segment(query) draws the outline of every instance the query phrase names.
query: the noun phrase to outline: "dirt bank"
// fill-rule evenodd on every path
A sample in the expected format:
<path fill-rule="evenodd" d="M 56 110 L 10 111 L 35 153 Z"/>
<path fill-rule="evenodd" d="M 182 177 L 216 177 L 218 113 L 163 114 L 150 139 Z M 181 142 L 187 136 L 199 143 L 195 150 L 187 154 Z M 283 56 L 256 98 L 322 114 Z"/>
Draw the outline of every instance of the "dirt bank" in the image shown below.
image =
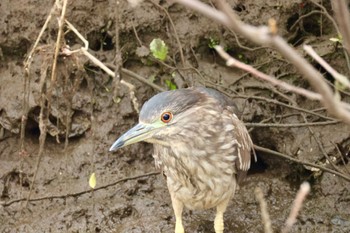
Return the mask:
<path fill-rule="evenodd" d="M 107 150 L 117 137 L 137 122 L 138 115 L 129 89 L 123 84 L 118 83 L 81 54 L 59 55 L 57 66 L 57 83 L 49 98 L 51 64 L 58 30 L 57 21 L 59 14 L 55 12 L 34 54 L 29 73 L 25 73 L 23 62 L 30 51 L 52 7 L 54 2 L 8 0 L 0 2 L 0 203 L 0 232 L 173 232 L 174 218 L 169 195 L 163 177 L 155 172 L 151 146 L 143 143 L 130 146 L 112 154 Z M 212 49 L 210 45 L 221 43 L 231 55 L 265 72 L 294 85 L 309 88 L 307 84 L 289 63 L 271 49 L 259 48 L 209 19 L 181 6 L 163 1 L 144 1 L 141 7 L 133 8 L 124 0 L 117 8 L 114 1 L 87 1 L 77 0 L 68 2 L 66 17 L 89 42 L 90 52 L 105 64 L 115 64 L 116 49 L 120 50 L 123 67 L 138 74 L 166 90 L 171 82 L 178 87 L 205 86 L 217 89 L 235 99 L 243 113 L 243 120 L 248 123 L 298 124 L 308 122 L 324 122 L 320 125 L 291 127 L 249 126 L 255 144 L 281 152 L 299 160 L 317 164 L 334 170 L 327 162 L 325 155 L 329 156 L 341 171 L 350 170 L 349 160 L 350 129 L 347 125 L 334 121 L 319 103 L 279 90 L 237 69 L 227 68 L 222 60 Z M 225 215 L 227 232 L 263 232 L 259 207 L 254 194 L 255 187 L 262 188 L 269 207 L 273 228 L 277 230 L 283 226 L 299 186 L 304 181 L 310 181 L 312 190 L 305 203 L 292 232 L 350 232 L 350 183 L 336 175 L 269 154 L 258 151 L 258 160 Z M 303 43 L 311 44 L 335 69 L 348 76 L 343 50 L 329 39 L 338 36 L 331 21 L 323 14 L 313 14 L 304 18 L 300 17 L 320 8 L 308 1 L 255 1 L 249 0 L 230 5 L 243 21 L 255 25 L 266 24 L 271 17 L 277 20 L 280 34 L 300 51 Z M 195 212 L 186 211 L 183 216 L 187 232 L 212 232 L 214 211 Z M 141 52 L 155 38 L 162 38 L 169 47 L 169 59 L 163 64 Z M 135 86 L 135 97 L 140 105 L 158 91 L 122 72 L 121 78 Z M 40 158 L 40 135 L 39 118 L 43 100 L 51 99 L 47 125 L 48 136 Z M 80 48 L 83 44 L 74 33 L 65 28 L 64 44 L 72 49 Z M 20 136 L 22 115 L 28 115 L 22 152 Z M 97 178 L 97 189 L 91 193 L 88 181 L 93 171 Z M 30 203 L 25 201 L 30 191 L 30 185 L 36 173 Z M 348 101 L 350 94 L 344 90 L 341 95 L 344 101 Z M 120 14 L 118 30 L 115 29 L 116 13 Z M 330 84 L 335 83 L 330 75 L 325 74 Z M 116 30 L 119 34 L 119 47 L 116 46 Z M 329 3 L 324 3 L 325 8 L 332 14 Z M 183 51 L 183 64 L 181 57 L 179 44 Z M 320 71 L 325 72 L 317 64 L 313 63 Z"/>

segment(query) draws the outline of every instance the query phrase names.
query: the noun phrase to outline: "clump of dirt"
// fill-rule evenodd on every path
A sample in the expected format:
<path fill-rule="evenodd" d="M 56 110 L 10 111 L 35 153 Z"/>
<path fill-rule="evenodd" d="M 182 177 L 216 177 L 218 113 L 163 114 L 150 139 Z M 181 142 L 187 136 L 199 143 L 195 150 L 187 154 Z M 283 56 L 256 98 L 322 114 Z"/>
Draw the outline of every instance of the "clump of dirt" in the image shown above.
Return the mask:
<path fill-rule="evenodd" d="M 151 145 L 142 143 L 125 148 L 113 154 L 108 152 L 111 143 L 121 134 L 137 122 L 138 115 L 129 88 L 112 78 L 81 54 L 66 55 L 61 51 L 57 62 L 57 80 L 54 91 L 50 94 L 52 61 L 58 28 L 55 12 L 34 54 L 29 73 L 25 71 L 23 63 L 53 6 L 36 0 L 26 4 L 18 0 L 0 2 L 0 128 L 0 232 L 173 232 L 174 218 L 169 195 L 163 177 L 154 170 Z M 165 89 L 170 82 L 178 87 L 205 86 L 214 88 L 235 99 L 246 123 L 262 123 L 249 125 L 254 144 L 287 154 L 300 161 L 312 163 L 342 172 L 349 170 L 349 127 L 333 119 L 320 104 L 280 90 L 260 81 L 240 70 L 227 68 L 212 48 L 212 44 L 222 44 L 230 55 L 282 80 L 308 89 L 307 84 L 281 56 L 269 48 L 259 48 L 209 19 L 182 6 L 164 1 L 145 1 L 133 8 L 124 0 L 118 6 L 108 1 L 69 1 L 66 17 L 88 40 L 91 54 L 111 68 L 117 59 L 116 50 L 120 51 L 123 67 L 144 77 L 149 81 Z M 260 209 L 254 195 L 255 188 L 259 187 L 264 191 L 274 229 L 280 229 L 284 224 L 300 184 L 304 181 L 310 181 L 312 190 L 305 203 L 292 232 L 350 232 L 349 182 L 336 175 L 264 152 L 258 151 L 258 159 L 225 215 L 227 232 L 262 232 Z M 246 23 L 254 25 L 266 24 L 271 17 L 277 20 L 280 34 L 299 51 L 303 43 L 311 44 L 339 73 L 349 75 L 344 54 L 337 44 L 328 39 L 338 35 L 332 24 L 324 14 L 312 14 L 302 17 L 312 11 L 321 9 L 311 2 L 289 1 L 282 4 L 271 1 L 249 1 L 228 1 L 237 15 Z M 184 223 L 187 232 L 213 232 L 214 211 L 184 212 Z M 148 56 L 140 56 L 140 49 L 145 48 L 154 38 L 161 38 L 169 47 L 169 60 L 160 62 Z M 122 72 L 121 78 L 135 86 L 136 101 L 141 104 L 158 91 Z M 50 99 L 46 125 L 48 134 L 42 155 L 40 158 L 40 112 Z M 81 40 L 65 27 L 64 45 L 73 50 L 83 46 Z M 23 152 L 20 138 L 21 122 L 27 116 Z M 98 177 L 95 191 L 89 187 L 88 180 L 93 172 Z M 349 100 L 350 94 L 345 90 L 340 93 L 344 101 Z M 30 202 L 26 202 L 36 172 Z M 325 9 L 331 12 L 330 2 L 323 2 Z M 334 85 L 334 79 L 325 73 L 330 85 Z M 318 64 L 312 63 L 315 67 L 324 72 Z M 119 47 L 115 44 L 118 31 Z M 119 25 L 114 23 L 119 14 Z M 276 123 L 289 125 L 275 127 Z M 300 125 L 311 122 L 315 125 Z"/>

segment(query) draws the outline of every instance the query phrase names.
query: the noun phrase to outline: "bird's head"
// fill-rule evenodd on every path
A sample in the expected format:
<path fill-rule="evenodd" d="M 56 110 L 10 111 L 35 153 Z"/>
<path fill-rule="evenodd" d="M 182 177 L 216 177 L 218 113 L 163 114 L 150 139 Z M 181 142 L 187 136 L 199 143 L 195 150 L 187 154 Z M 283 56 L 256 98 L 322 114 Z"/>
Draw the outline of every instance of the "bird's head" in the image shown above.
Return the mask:
<path fill-rule="evenodd" d="M 121 136 L 111 147 L 109 150 L 114 151 L 125 146 L 138 142 L 144 141 L 157 144 L 168 145 L 171 143 L 171 139 L 181 131 L 183 131 L 186 126 L 193 125 L 203 117 L 199 112 L 206 104 L 209 101 L 207 96 L 203 93 L 194 89 L 178 89 L 180 90 L 168 91 L 156 95 L 144 104 L 139 115 L 139 123 Z"/>

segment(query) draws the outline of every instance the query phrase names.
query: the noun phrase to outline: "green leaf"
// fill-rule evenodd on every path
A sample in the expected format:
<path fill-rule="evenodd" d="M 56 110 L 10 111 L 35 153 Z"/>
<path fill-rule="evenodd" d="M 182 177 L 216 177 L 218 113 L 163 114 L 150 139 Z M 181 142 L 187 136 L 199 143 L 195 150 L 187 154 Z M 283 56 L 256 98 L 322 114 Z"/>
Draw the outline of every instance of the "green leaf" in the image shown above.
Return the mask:
<path fill-rule="evenodd" d="M 157 39 L 153 39 L 151 43 L 150 44 L 150 49 L 152 53 L 153 56 L 158 59 L 162 61 L 165 61 L 168 52 L 168 48 L 164 41 L 158 38 Z"/>
<path fill-rule="evenodd" d="M 89 179 L 89 185 L 93 190 L 95 188 L 96 184 L 96 177 L 95 173 L 92 173 Z"/>
<path fill-rule="evenodd" d="M 176 84 L 175 84 L 170 80 L 165 80 L 166 85 L 168 86 L 169 90 L 176 90 L 177 88 Z"/>
<path fill-rule="evenodd" d="M 211 37 L 209 39 L 208 46 L 210 49 L 214 49 L 215 47 L 215 46 L 219 45 L 219 41 Z"/>

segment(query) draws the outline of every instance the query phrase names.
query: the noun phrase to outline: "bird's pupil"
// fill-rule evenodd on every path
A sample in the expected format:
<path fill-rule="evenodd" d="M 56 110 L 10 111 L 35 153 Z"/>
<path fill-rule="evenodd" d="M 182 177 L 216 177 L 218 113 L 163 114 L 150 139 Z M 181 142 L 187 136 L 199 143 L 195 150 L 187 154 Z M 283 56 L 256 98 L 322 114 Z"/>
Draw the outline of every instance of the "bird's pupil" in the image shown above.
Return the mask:
<path fill-rule="evenodd" d="M 166 114 L 163 115 L 163 120 L 167 121 L 168 120 L 170 119 L 170 115 L 166 113 Z"/>

